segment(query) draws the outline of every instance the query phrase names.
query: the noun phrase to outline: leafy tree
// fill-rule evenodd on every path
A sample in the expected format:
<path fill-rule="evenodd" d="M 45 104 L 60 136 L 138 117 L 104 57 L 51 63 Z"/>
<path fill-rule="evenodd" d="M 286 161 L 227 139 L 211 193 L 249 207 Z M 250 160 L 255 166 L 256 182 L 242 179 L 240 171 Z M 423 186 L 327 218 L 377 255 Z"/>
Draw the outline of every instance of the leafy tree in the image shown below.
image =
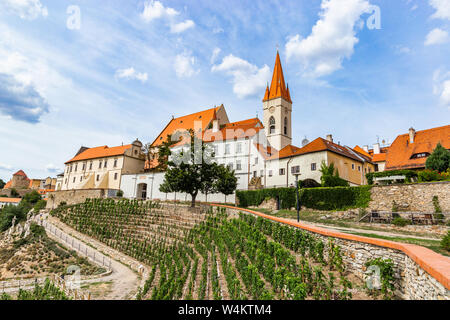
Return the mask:
<path fill-rule="evenodd" d="M 450 168 L 450 151 L 446 149 L 439 143 L 438 143 L 436 147 L 433 151 L 431 155 L 427 158 L 426 163 L 426 169 L 435 170 L 439 172 L 443 172 Z"/>
<path fill-rule="evenodd" d="M 13 218 L 16 217 L 17 221 L 18 222 L 23 220 L 26 219 L 26 215 L 27 209 L 24 205 L 21 204 L 17 206 L 11 205 L 10 205 L 3 208 L 0 215 L 0 231 L 4 231 L 11 227 Z"/>
<path fill-rule="evenodd" d="M 339 177 L 339 173 L 337 168 L 335 168 L 334 163 L 331 163 L 328 167 L 325 162 L 326 161 L 322 161 L 321 167 L 319 171 L 322 173 L 321 179 L 321 183 L 322 187 L 328 187 L 345 186 L 349 186 L 349 183 L 345 180 Z"/>
<path fill-rule="evenodd" d="M 216 182 L 216 187 L 218 192 L 224 194 L 225 196 L 225 204 L 226 202 L 226 196 L 234 193 L 237 187 L 237 178 L 236 178 L 234 170 L 230 170 L 229 168 L 222 165 L 218 167 L 218 178 Z"/>
<path fill-rule="evenodd" d="M 201 139 L 196 137 L 193 130 L 189 130 L 191 140 L 189 150 L 184 150 L 177 154 L 173 155 L 168 147 L 163 153 L 174 158 L 166 163 L 168 167 L 163 182 L 160 187 L 160 191 L 165 193 L 176 192 L 181 192 L 190 194 L 192 199 L 191 206 L 194 207 L 196 198 L 200 191 L 206 194 L 217 192 L 219 185 L 217 182 L 222 178 L 230 179 L 224 173 L 226 169 L 219 169 L 222 167 L 211 161 L 214 154 Z M 228 192 L 222 183 L 219 187 Z"/>
<path fill-rule="evenodd" d="M 36 205 L 37 202 L 42 199 L 41 195 L 35 190 L 31 191 L 33 192 L 28 193 L 23 196 L 23 200 L 21 201 L 27 202 L 32 206 Z"/>
<path fill-rule="evenodd" d="M 16 189 L 14 188 L 12 188 L 10 192 L 11 197 L 14 198 L 18 198 L 20 196 Z"/>
<path fill-rule="evenodd" d="M 0 189 L 3 189 L 6 184 L 1 178 L 0 181 Z"/>

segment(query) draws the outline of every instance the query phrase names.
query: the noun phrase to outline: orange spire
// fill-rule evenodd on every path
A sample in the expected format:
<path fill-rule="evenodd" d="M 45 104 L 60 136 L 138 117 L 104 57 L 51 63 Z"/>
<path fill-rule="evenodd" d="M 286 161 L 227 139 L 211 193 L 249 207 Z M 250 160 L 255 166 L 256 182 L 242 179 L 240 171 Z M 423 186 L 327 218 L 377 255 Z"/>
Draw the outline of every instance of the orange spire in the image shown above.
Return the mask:
<path fill-rule="evenodd" d="M 264 96 L 263 101 L 265 101 L 269 100 L 269 86 L 267 83 L 266 91 Z"/>
<path fill-rule="evenodd" d="M 267 89 L 266 94 L 263 101 L 266 101 L 272 99 L 281 97 L 288 101 L 292 103 L 285 82 L 279 53 L 277 50 L 277 54 L 273 74 L 272 81 L 270 87 L 269 93 L 269 97 L 267 99 Z"/>
<path fill-rule="evenodd" d="M 287 97 L 288 99 L 287 100 L 292 103 L 292 101 L 290 95 L 289 87 L 287 84 Z"/>

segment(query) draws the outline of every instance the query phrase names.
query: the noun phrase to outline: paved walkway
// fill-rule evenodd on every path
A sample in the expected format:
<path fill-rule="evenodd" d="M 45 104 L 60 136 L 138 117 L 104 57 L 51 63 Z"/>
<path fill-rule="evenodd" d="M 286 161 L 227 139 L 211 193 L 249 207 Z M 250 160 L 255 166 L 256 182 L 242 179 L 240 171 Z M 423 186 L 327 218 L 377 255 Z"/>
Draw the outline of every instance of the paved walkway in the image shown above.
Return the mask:
<path fill-rule="evenodd" d="M 148 270 L 147 266 L 142 266 L 133 259 L 110 248 L 96 240 L 78 232 L 54 218 L 43 214 L 41 223 L 48 232 L 49 237 L 72 249 L 77 251 L 81 255 L 102 266 L 102 261 L 106 261 L 105 265 L 111 269 L 111 274 L 106 276 L 82 281 L 83 284 L 97 282 L 105 282 L 112 281 L 112 291 L 100 299 L 108 300 L 127 300 L 134 299 L 136 295 L 138 287 L 144 284 Z M 86 250 L 80 249 L 79 240 L 90 247 Z M 131 270 L 138 265 L 143 276 L 141 277 L 137 271 Z M 73 242 L 73 237 L 77 240 Z"/>

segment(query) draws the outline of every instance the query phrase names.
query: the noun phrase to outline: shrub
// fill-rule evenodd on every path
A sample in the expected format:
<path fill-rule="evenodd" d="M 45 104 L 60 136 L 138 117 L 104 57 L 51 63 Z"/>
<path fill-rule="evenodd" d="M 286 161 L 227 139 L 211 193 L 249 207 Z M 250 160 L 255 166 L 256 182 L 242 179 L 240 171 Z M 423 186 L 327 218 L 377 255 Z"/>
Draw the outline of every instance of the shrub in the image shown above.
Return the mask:
<path fill-rule="evenodd" d="M 340 177 L 327 175 L 328 176 L 322 176 L 322 186 L 325 187 L 336 187 L 340 186 L 345 187 L 349 187 L 349 183 L 345 180 L 341 178 Z"/>
<path fill-rule="evenodd" d="M 299 181 L 299 184 L 301 188 L 314 188 L 321 187 L 321 184 L 319 183 L 313 179 L 307 179 Z"/>
<path fill-rule="evenodd" d="M 19 194 L 16 189 L 12 188 L 10 192 L 10 194 L 12 198 L 16 198 L 19 197 Z"/>
<path fill-rule="evenodd" d="M 366 176 L 367 181 L 369 185 L 372 185 L 373 183 L 374 178 L 388 177 L 391 176 L 405 176 L 405 182 L 408 183 L 412 182 L 412 180 L 418 176 L 417 172 L 412 170 L 393 170 L 391 171 L 375 172 L 367 173 Z"/>
<path fill-rule="evenodd" d="M 442 248 L 448 251 L 450 251 L 450 231 L 448 231 L 447 235 L 442 239 L 441 244 L 440 242 Z"/>
<path fill-rule="evenodd" d="M 120 197 L 119 198 L 123 197 L 124 193 L 122 190 L 118 190 L 116 194 L 116 197 Z"/>
<path fill-rule="evenodd" d="M 450 151 L 446 149 L 439 143 L 438 143 L 436 147 L 433 151 L 431 155 L 427 158 L 426 163 L 426 169 L 435 170 L 439 172 L 445 172 L 450 166 Z"/>
<path fill-rule="evenodd" d="M 281 205 L 281 209 L 288 209 L 296 206 L 296 188 L 273 188 L 271 189 L 267 189 L 244 191 L 236 191 L 236 195 L 239 201 L 239 205 L 243 207 L 254 206 L 258 206 L 265 200 L 270 198 L 275 199 L 279 198 Z"/>
<path fill-rule="evenodd" d="M 389 300 L 394 296 L 394 292 L 395 288 L 394 283 L 395 279 L 394 274 L 395 274 L 393 261 L 390 259 L 377 258 L 366 262 L 365 266 L 367 267 L 374 266 L 378 267 L 380 271 L 381 292 L 383 295 L 384 299 Z M 369 288 L 369 292 L 374 295 L 374 290 Z"/>
<path fill-rule="evenodd" d="M 433 197 L 432 201 L 435 209 L 435 213 L 442 213 L 442 210 L 440 206 L 438 196 L 433 196 Z"/>
<path fill-rule="evenodd" d="M 34 212 L 38 212 L 46 207 L 47 201 L 45 200 L 39 200 L 34 207 Z"/>
<path fill-rule="evenodd" d="M 399 217 L 397 217 L 392 220 L 392 224 L 398 226 L 403 227 L 409 224 L 409 221 L 406 219 Z"/>
<path fill-rule="evenodd" d="M 327 188 L 301 189 L 300 204 L 308 208 L 323 210 L 344 210 L 350 208 L 366 208 L 371 200 L 370 186 L 361 186 L 359 187 L 343 187 Z"/>
<path fill-rule="evenodd" d="M 443 178 L 439 173 L 438 171 L 435 171 L 427 169 L 419 172 L 418 173 L 418 178 L 419 182 L 440 181 L 444 179 Z"/>

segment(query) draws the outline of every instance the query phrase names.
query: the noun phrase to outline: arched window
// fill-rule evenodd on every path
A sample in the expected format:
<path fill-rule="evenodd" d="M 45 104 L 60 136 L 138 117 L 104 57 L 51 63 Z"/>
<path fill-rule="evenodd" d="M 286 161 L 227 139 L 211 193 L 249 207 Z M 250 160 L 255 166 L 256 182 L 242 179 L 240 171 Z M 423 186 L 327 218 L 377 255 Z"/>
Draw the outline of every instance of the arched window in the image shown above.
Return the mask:
<path fill-rule="evenodd" d="M 269 119 L 269 130 L 270 134 L 276 133 L 275 132 L 275 120 L 273 116 Z"/>
<path fill-rule="evenodd" d="M 287 135 L 287 132 L 288 120 L 286 116 L 284 119 L 284 134 Z"/>

